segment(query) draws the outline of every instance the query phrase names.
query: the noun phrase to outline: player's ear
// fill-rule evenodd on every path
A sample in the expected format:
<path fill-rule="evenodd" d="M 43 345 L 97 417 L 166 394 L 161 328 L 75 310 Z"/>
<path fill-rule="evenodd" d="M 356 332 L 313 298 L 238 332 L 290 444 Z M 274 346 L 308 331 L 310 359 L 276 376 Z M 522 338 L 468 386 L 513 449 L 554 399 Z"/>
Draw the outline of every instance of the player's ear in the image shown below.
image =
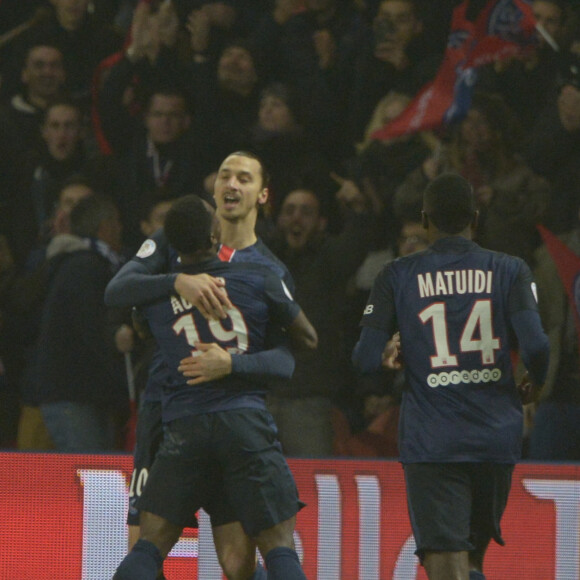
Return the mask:
<path fill-rule="evenodd" d="M 263 188 L 258 195 L 258 204 L 261 205 L 265 205 L 268 200 L 269 196 L 269 192 L 268 188 Z"/>
<path fill-rule="evenodd" d="M 471 226 L 473 230 L 476 230 L 479 222 L 479 210 L 475 210 L 472 221 Z"/>
<path fill-rule="evenodd" d="M 421 211 L 421 219 L 422 227 L 427 230 L 428 228 L 429 223 L 428 222 L 428 217 L 425 211 Z"/>

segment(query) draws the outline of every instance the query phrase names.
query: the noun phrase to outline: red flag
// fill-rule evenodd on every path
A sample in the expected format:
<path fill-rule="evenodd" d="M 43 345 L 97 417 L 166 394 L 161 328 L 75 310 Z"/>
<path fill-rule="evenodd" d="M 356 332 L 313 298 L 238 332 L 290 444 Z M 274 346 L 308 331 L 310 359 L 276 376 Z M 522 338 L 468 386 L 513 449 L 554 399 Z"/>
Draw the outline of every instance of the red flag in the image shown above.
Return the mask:
<path fill-rule="evenodd" d="M 445 54 L 441 65 L 434 80 L 423 87 L 406 109 L 395 119 L 371 135 L 375 139 L 387 139 L 424 130 L 434 129 L 466 113 L 471 103 L 471 96 L 477 75 L 476 71 L 478 67 L 514 56 L 523 52 L 535 38 L 535 19 L 530 5 L 524 0 L 493 0 L 487 3 L 474 22 L 468 20 L 466 16 L 469 0 L 464 0 L 453 12 L 450 33 Z"/>
<path fill-rule="evenodd" d="M 580 257 L 574 252 L 552 232 L 539 223 L 537 228 L 557 268 L 559 276 L 565 289 L 575 321 L 578 336 L 580 337 L 580 317 L 577 306 L 577 293 L 580 298 Z"/>

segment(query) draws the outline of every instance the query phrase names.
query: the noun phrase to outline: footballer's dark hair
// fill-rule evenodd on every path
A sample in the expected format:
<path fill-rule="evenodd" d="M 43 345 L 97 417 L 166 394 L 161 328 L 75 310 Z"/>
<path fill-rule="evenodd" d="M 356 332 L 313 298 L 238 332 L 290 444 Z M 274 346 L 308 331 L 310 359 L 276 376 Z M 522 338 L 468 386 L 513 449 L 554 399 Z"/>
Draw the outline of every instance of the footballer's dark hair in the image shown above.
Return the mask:
<path fill-rule="evenodd" d="M 471 184 L 460 175 L 453 173 L 445 173 L 432 180 L 424 191 L 423 202 L 423 211 L 437 228 L 442 232 L 452 235 L 460 233 L 473 221 L 476 210 L 475 196 Z"/>
<path fill-rule="evenodd" d="M 164 224 L 164 231 L 170 245 L 181 254 L 192 254 L 198 251 L 211 249 L 213 242 L 212 238 L 213 220 L 213 213 L 210 206 L 203 201 L 198 195 L 190 194 L 177 199 L 167 213 Z"/>

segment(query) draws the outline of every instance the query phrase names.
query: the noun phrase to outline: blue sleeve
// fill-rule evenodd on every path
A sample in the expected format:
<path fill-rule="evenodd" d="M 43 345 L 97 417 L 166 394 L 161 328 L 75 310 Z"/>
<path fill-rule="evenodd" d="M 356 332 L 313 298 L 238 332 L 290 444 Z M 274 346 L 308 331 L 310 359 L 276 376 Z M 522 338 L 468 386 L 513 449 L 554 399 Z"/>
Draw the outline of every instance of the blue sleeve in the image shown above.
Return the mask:
<path fill-rule="evenodd" d="M 549 340 L 543 329 L 538 309 L 537 300 L 535 294 L 535 286 L 530 269 L 523 260 L 518 259 L 519 267 L 516 278 L 509 294 L 509 312 L 511 325 L 516 334 L 523 363 L 530 374 L 534 383 L 540 385 L 544 383 L 548 369 L 549 353 Z"/>
<path fill-rule="evenodd" d="M 265 279 L 265 289 L 269 300 L 270 310 L 270 319 L 283 328 L 288 328 L 296 318 L 300 311 L 300 307 L 295 301 L 291 292 L 283 280 L 272 274 L 268 274 Z"/>
<path fill-rule="evenodd" d="M 271 349 L 251 354 L 232 354 L 232 375 L 247 378 L 257 378 L 261 381 L 269 379 L 288 379 L 292 377 L 295 365 L 295 361 L 289 349 L 283 345 L 279 345 Z"/>
<path fill-rule="evenodd" d="M 391 336 L 387 331 L 371 327 L 364 327 L 361 332 L 360 338 L 354 348 L 352 358 L 352 362 L 356 370 L 362 373 L 373 373 L 381 370 L 382 354 L 387 343 Z"/>
<path fill-rule="evenodd" d="M 117 272 L 107 287 L 105 293 L 105 302 L 108 306 L 121 307 L 140 305 L 166 297 L 174 290 L 174 285 L 177 274 L 167 274 L 170 268 L 170 250 L 162 229 L 149 238 L 145 241 L 135 256 Z"/>
<path fill-rule="evenodd" d="M 177 274 L 152 274 L 142 262 L 131 260 L 121 268 L 107 286 L 104 297 L 107 306 L 120 307 L 125 307 L 145 304 L 169 296 L 174 290 L 174 285 Z"/>
<path fill-rule="evenodd" d="M 546 378 L 548 368 L 549 356 L 549 340 L 542 327 L 540 316 L 536 311 L 530 310 L 522 310 L 511 315 L 511 324 L 518 338 L 520 353 L 523 362 L 531 377 L 535 384 L 542 385 Z"/>

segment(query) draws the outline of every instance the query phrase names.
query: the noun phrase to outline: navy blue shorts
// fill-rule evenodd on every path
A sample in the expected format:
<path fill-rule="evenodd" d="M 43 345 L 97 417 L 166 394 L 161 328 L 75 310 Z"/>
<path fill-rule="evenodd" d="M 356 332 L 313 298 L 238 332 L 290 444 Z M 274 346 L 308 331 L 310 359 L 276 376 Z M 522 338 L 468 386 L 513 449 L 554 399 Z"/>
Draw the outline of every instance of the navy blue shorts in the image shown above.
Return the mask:
<path fill-rule="evenodd" d="M 192 416 L 172 421 L 165 426 L 164 439 L 151 470 L 147 484 L 137 504 L 138 508 L 159 515 L 175 525 L 187 526 L 188 515 L 202 508 L 210 515 L 212 526 L 218 526 L 240 520 L 246 534 L 252 536 L 294 516 L 302 506 L 292 474 L 282 453 L 274 422 L 270 414 L 264 409 L 247 408 Z"/>
<path fill-rule="evenodd" d="M 129 506 L 127 520 L 127 525 L 138 526 L 140 522 L 139 511 L 136 504 L 143 491 L 156 455 L 163 439 L 163 428 L 161 412 L 162 405 L 160 401 L 151 401 L 143 400 L 140 405 L 136 431 L 136 443 L 133 456 L 134 465 L 129 492 Z M 196 515 L 192 513 L 189 523 L 184 527 L 198 527 Z"/>
<path fill-rule="evenodd" d="M 470 551 L 484 547 L 492 538 L 500 545 L 504 544 L 501 534 L 500 522 L 507 503 L 514 465 L 510 464 L 480 463 L 417 463 L 404 465 L 409 515 L 417 548 L 416 553 L 421 559 L 426 551 Z"/>

